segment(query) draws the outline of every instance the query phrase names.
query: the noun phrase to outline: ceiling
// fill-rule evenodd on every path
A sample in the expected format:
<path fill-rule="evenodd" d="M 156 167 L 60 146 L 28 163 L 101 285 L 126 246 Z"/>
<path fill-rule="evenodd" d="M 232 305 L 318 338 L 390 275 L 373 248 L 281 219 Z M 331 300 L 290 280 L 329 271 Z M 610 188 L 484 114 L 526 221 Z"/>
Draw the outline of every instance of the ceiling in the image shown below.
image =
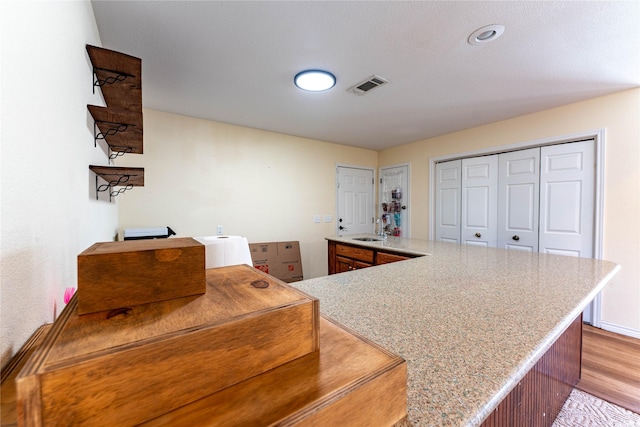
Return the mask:
<path fill-rule="evenodd" d="M 143 106 L 152 109 L 346 145 L 379 150 L 619 91 L 640 85 L 640 1 L 414 1 L 255 1 L 92 1 L 103 47 L 142 58 Z M 325 69 L 335 74 L 338 82 L 333 89 L 318 93 L 304 92 L 293 85 L 294 74 L 306 69 Z M 467 43 L 468 36 L 480 27 L 501 23 L 507 30 L 494 42 L 478 46 Z M 374 74 L 390 82 L 359 97 L 347 90 Z"/>

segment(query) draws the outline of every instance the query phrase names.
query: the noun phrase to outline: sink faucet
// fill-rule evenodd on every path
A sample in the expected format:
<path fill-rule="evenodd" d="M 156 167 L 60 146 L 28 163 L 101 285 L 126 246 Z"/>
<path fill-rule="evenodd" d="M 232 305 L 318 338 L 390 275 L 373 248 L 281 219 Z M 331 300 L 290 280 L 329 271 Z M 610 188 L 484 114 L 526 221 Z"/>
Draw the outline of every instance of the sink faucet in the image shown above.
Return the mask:
<path fill-rule="evenodd" d="M 385 239 L 387 238 L 387 234 L 384 231 L 383 222 L 381 218 L 378 218 L 376 222 L 378 225 L 378 232 L 376 233 L 378 237 L 381 237 Z"/>

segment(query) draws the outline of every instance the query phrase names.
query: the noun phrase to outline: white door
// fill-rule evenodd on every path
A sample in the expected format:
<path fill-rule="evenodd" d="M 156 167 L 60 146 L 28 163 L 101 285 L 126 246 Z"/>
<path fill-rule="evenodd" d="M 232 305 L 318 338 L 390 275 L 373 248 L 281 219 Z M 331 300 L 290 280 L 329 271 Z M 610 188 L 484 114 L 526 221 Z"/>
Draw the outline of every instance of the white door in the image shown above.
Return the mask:
<path fill-rule="evenodd" d="M 460 243 L 461 235 L 460 237 L 461 229 L 460 225 L 461 213 L 460 205 L 461 203 L 461 159 L 436 164 L 435 203 L 436 207 L 435 218 L 435 240 L 446 242 Z"/>
<path fill-rule="evenodd" d="M 567 144 L 541 147 L 540 204 L 540 218 L 539 251 L 545 253 L 583 257 L 593 257 L 595 177 L 595 158 L 594 141 L 590 140 Z"/>
<path fill-rule="evenodd" d="M 405 237 L 410 237 L 409 208 L 409 164 L 381 168 L 379 172 L 380 177 L 378 215 L 376 222 L 380 221 L 384 231 L 390 235 Z"/>
<path fill-rule="evenodd" d="M 462 198 L 461 209 L 461 238 L 463 244 L 490 247 L 496 247 L 497 243 L 498 169 L 498 155 L 491 155 L 479 157 L 462 159 L 462 169 L 461 194 Z"/>
<path fill-rule="evenodd" d="M 501 248 L 534 252 L 538 252 L 538 223 L 539 201 L 539 167 L 540 147 L 526 150 L 516 151 L 499 155 L 498 219 L 498 238 L 497 247 Z"/>
<path fill-rule="evenodd" d="M 373 170 L 347 167 L 337 167 L 337 205 L 338 214 L 337 231 L 339 235 L 371 233 L 374 233 L 374 206 L 373 193 L 374 183 Z"/>

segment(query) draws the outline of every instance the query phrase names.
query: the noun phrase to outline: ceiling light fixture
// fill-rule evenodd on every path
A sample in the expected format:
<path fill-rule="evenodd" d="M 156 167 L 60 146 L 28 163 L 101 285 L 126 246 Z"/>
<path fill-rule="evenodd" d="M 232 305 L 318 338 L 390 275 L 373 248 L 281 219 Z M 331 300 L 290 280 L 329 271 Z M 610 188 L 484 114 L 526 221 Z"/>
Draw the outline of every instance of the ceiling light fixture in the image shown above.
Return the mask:
<path fill-rule="evenodd" d="M 490 25 L 478 29 L 471 34 L 468 39 L 468 43 L 475 45 L 481 45 L 495 40 L 501 36 L 505 32 L 505 27 L 498 24 Z"/>
<path fill-rule="evenodd" d="M 335 86 L 336 82 L 335 76 L 329 72 L 321 70 L 306 70 L 297 74 L 294 78 L 294 82 L 297 87 L 304 90 L 314 92 L 325 91 Z"/>

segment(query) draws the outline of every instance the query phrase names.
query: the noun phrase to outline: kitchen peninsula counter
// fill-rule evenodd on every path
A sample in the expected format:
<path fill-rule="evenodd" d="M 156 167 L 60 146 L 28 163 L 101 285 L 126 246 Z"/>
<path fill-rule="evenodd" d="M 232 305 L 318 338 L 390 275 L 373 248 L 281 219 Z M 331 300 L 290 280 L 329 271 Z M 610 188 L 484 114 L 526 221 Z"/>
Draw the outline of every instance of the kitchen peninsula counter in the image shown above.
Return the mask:
<path fill-rule="evenodd" d="M 607 261 L 511 251 L 414 239 L 390 237 L 382 241 L 357 241 L 352 238 L 365 236 L 333 236 L 328 241 L 393 252 L 417 258 L 293 283 L 298 288 L 320 299 L 321 312 L 404 358 L 408 365 L 408 421 L 414 426 L 476 426 L 481 424 L 567 329 L 621 267 Z"/>

